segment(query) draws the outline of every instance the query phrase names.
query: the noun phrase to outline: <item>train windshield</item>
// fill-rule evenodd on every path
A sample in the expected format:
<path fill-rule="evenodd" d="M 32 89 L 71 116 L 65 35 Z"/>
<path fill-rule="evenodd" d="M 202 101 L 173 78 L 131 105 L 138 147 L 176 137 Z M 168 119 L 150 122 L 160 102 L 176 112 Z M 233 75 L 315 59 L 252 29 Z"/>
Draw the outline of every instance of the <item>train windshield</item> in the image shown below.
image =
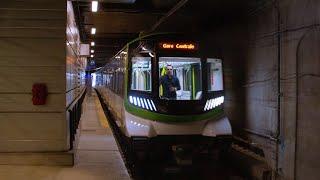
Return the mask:
<path fill-rule="evenodd" d="M 197 100 L 201 99 L 202 95 L 202 89 L 201 66 L 201 62 L 200 58 L 186 57 L 159 57 L 159 95 L 161 99 L 172 100 Z"/>
<path fill-rule="evenodd" d="M 220 59 L 207 58 L 209 59 L 207 59 L 208 79 L 208 91 L 219 91 L 223 90 L 223 78 L 222 67 L 222 63 Z"/>
<path fill-rule="evenodd" d="M 146 91 L 151 91 L 151 57 L 133 57 L 132 60 L 132 73 L 131 78 L 132 76 L 131 90 Z"/>

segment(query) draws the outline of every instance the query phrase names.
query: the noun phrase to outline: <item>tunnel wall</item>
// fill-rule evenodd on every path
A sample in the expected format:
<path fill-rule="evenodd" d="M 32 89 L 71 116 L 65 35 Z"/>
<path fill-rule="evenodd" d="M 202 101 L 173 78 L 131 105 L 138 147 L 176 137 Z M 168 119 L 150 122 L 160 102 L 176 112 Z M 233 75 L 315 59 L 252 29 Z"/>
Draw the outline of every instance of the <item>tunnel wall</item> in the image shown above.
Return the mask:
<path fill-rule="evenodd" d="M 284 127 L 284 137 L 290 137 L 292 141 L 294 140 L 295 147 L 284 144 L 283 152 L 280 150 L 280 157 L 285 155 L 281 162 L 282 166 L 286 167 L 289 159 L 293 162 L 294 166 L 288 166 L 294 170 L 290 171 L 296 179 L 308 179 L 313 180 L 320 179 L 320 165 L 319 161 L 320 157 L 320 141 L 319 134 L 320 126 L 319 122 L 320 116 L 320 55 L 320 1 L 309 1 L 302 3 L 298 1 L 294 1 L 291 7 L 287 9 L 288 16 L 284 20 L 284 24 L 289 28 L 294 30 L 284 35 L 284 41 L 291 39 L 290 45 L 287 50 L 291 50 L 295 52 L 294 58 L 290 56 L 284 57 L 287 63 L 296 65 L 296 69 L 285 69 L 281 74 L 288 75 L 282 81 L 287 82 L 286 88 L 283 88 L 287 94 L 287 101 L 282 102 L 293 103 L 290 97 L 294 96 L 292 92 L 296 92 L 295 107 L 295 116 L 293 121 L 291 116 L 293 110 L 287 108 L 282 114 L 290 117 L 283 118 Z M 287 74 L 295 73 L 296 75 L 294 80 Z M 289 86 L 295 80 L 295 87 Z M 293 160 L 290 159 L 294 156 Z"/>
<path fill-rule="evenodd" d="M 274 172 L 274 179 L 318 179 L 320 176 L 317 170 L 319 166 L 316 159 L 319 159 L 320 142 L 317 136 L 319 128 L 318 120 L 320 116 L 319 106 L 319 76 L 320 72 L 319 61 L 319 46 L 320 2 L 316 0 L 305 1 L 301 0 L 279 0 L 274 3 L 267 2 L 253 11 L 245 18 L 222 26 L 207 34 L 205 38 L 213 51 L 218 51 L 224 61 L 225 73 L 226 100 L 225 105 L 226 112 L 232 124 L 234 135 L 246 140 L 263 149 L 267 163 Z"/>
<path fill-rule="evenodd" d="M 79 76 L 84 70 L 84 59 L 79 57 L 78 50 L 74 54 L 70 53 L 70 45 L 66 51 L 66 39 L 73 43 L 73 48 L 79 49 L 79 39 L 74 40 L 70 40 L 71 35 L 66 38 L 67 11 L 67 3 L 63 0 L 40 0 L 18 1 L 0 1 L 0 111 L 0 152 L 47 152 L 68 151 L 70 146 L 69 137 L 69 125 L 68 116 L 66 107 L 77 97 L 83 88 L 79 83 L 81 84 L 82 80 Z M 46 105 L 33 105 L 32 100 L 32 85 L 35 83 L 43 83 L 47 84 L 48 94 Z M 75 35 L 78 32 L 74 25 L 71 33 L 69 33 L 70 29 L 67 29 L 67 34 Z M 2 157 L 1 163 L 7 159 Z"/>

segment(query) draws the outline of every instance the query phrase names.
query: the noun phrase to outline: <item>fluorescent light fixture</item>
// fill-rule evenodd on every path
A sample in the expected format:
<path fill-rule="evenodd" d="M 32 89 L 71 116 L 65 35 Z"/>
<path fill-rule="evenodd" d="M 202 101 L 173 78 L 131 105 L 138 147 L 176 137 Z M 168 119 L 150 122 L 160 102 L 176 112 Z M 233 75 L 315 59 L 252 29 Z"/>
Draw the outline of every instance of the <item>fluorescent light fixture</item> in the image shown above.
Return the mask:
<path fill-rule="evenodd" d="M 204 108 L 204 111 L 210 110 L 218 106 L 219 106 L 224 103 L 224 96 L 220 96 L 220 97 L 208 100 L 207 101 Z"/>
<path fill-rule="evenodd" d="M 218 104 L 218 98 L 214 99 L 213 100 L 213 108 L 215 108 Z"/>
<path fill-rule="evenodd" d="M 92 27 L 91 30 L 91 34 L 94 34 L 92 35 L 96 34 L 96 28 Z"/>
<path fill-rule="evenodd" d="M 91 46 L 95 46 L 95 42 L 91 42 Z"/>
<path fill-rule="evenodd" d="M 150 110 L 149 109 L 147 102 L 145 98 L 143 98 L 144 103 L 146 107 L 146 109 Z"/>
<path fill-rule="evenodd" d="M 209 103 L 207 99 L 204 109 L 205 112 L 208 108 L 208 105 Z"/>
<path fill-rule="evenodd" d="M 214 102 L 212 98 L 209 102 L 209 110 L 213 108 L 213 104 Z"/>
<path fill-rule="evenodd" d="M 157 111 L 157 110 L 154 104 L 153 100 L 151 100 L 151 104 L 152 104 L 154 110 Z"/>
<path fill-rule="evenodd" d="M 134 105 L 137 105 L 137 101 L 136 97 L 133 97 L 134 103 Z"/>
<path fill-rule="evenodd" d="M 149 56 L 154 57 L 154 55 L 150 52 L 149 51 Z"/>
<path fill-rule="evenodd" d="M 211 109 L 216 107 L 217 103 L 217 99 L 212 99 L 212 105 Z"/>
<path fill-rule="evenodd" d="M 153 112 L 153 108 L 152 107 L 149 99 L 147 99 L 148 105 L 151 111 L 152 110 Z"/>
<path fill-rule="evenodd" d="M 142 106 L 142 108 L 145 108 L 145 106 L 142 98 L 140 98 L 140 102 Z"/>
<path fill-rule="evenodd" d="M 94 53 L 94 50 L 91 50 L 91 53 Z"/>
<path fill-rule="evenodd" d="M 141 107 L 140 100 L 139 96 L 138 98 L 137 96 L 137 102 L 139 107 Z"/>
<path fill-rule="evenodd" d="M 93 55 L 89 56 L 92 58 L 95 56 Z"/>
<path fill-rule="evenodd" d="M 153 101 L 146 98 L 137 97 L 133 96 L 130 95 L 129 98 L 129 102 L 132 104 L 141 108 L 153 111 L 157 111 L 156 107 Z M 143 126 L 145 125 L 140 125 Z"/>
<path fill-rule="evenodd" d="M 92 12 L 97 12 L 98 8 L 98 1 L 92 1 Z"/>

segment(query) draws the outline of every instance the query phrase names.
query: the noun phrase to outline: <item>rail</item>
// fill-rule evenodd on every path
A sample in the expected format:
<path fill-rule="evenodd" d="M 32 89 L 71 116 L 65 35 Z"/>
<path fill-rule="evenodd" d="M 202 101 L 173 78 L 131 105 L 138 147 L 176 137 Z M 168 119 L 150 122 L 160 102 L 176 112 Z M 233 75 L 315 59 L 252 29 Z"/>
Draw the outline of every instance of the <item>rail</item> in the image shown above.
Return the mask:
<path fill-rule="evenodd" d="M 86 89 L 84 89 L 80 95 L 68 106 L 67 111 L 69 119 L 69 123 L 70 141 L 70 146 L 69 150 L 72 150 L 73 148 L 73 143 L 75 139 L 75 136 L 77 132 L 78 127 L 82 112 L 82 105 L 84 98 L 86 94 Z"/>

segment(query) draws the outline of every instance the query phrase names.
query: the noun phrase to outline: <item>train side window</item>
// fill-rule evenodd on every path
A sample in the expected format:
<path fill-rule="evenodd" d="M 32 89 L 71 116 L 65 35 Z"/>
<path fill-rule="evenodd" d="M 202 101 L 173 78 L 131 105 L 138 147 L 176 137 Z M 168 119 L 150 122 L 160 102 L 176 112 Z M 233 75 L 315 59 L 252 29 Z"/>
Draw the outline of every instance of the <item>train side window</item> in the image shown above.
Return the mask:
<path fill-rule="evenodd" d="M 131 90 L 146 91 L 151 91 L 151 80 L 152 82 L 151 75 L 151 57 L 133 57 L 132 60 L 132 65 L 131 84 Z"/>
<path fill-rule="evenodd" d="M 222 61 L 219 59 L 208 58 L 207 60 L 208 78 L 208 91 L 219 91 L 223 90 L 223 80 L 222 65 Z"/>

